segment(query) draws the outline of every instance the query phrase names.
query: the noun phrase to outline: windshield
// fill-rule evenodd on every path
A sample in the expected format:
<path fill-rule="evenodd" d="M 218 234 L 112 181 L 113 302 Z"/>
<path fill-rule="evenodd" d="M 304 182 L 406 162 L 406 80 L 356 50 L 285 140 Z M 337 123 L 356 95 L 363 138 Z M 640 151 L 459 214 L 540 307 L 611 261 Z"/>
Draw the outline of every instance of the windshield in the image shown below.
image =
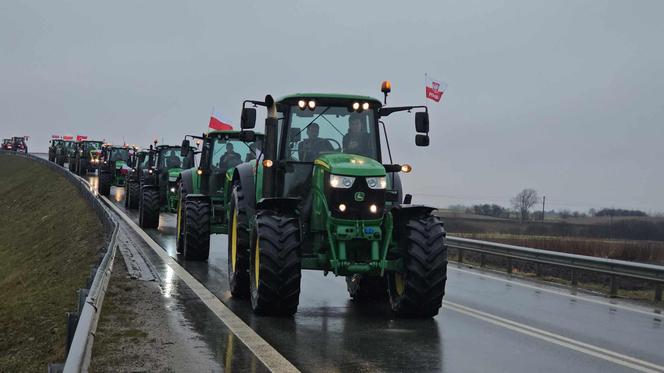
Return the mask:
<path fill-rule="evenodd" d="M 85 142 L 84 145 L 84 151 L 91 151 L 96 149 L 100 149 L 102 145 L 102 142 Z"/>
<path fill-rule="evenodd" d="M 158 164 L 157 167 L 160 170 L 165 169 L 178 168 L 182 168 L 184 169 L 193 167 L 193 160 L 194 152 L 190 151 L 186 157 L 181 156 L 181 147 L 173 147 L 171 148 L 164 148 L 159 150 Z"/>
<path fill-rule="evenodd" d="M 113 148 L 112 150 L 111 148 L 111 152 L 109 160 L 112 161 L 119 161 L 117 160 L 128 161 L 129 159 L 129 150 L 125 148 Z"/>
<path fill-rule="evenodd" d="M 225 137 L 221 137 L 212 141 L 211 154 L 211 166 L 215 169 L 224 171 L 228 169 L 236 166 L 241 163 L 253 160 L 256 158 L 254 153 L 256 152 L 257 144 L 253 143 L 248 144 L 236 139 L 229 139 Z"/>
<path fill-rule="evenodd" d="M 142 152 L 138 154 L 138 163 L 137 161 L 138 167 L 139 169 L 143 169 L 147 167 L 148 167 L 149 157 L 148 158 L 148 153 Z"/>
<path fill-rule="evenodd" d="M 313 162 L 321 153 L 340 152 L 361 155 L 375 159 L 379 159 L 376 143 L 374 113 L 371 109 L 363 112 L 354 112 L 347 106 L 319 106 L 313 111 L 293 106 L 290 111 L 288 141 L 285 158 L 292 161 Z"/>

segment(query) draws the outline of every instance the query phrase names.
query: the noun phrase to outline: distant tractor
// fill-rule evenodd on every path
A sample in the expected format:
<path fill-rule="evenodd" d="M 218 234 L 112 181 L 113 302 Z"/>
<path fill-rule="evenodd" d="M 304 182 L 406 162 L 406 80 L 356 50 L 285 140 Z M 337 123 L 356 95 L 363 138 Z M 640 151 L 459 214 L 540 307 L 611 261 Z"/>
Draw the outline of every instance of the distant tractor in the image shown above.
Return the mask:
<path fill-rule="evenodd" d="M 139 225 L 143 228 L 157 228 L 159 224 L 159 215 L 161 211 L 173 213 L 177 211 L 177 180 L 182 170 L 193 167 L 195 147 L 182 156 L 181 146 L 160 145 L 156 147 L 156 156 L 155 165 L 149 169 L 141 187 L 139 206 Z"/>
<path fill-rule="evenodd" d="M 64 166 L 64 164 L 67 160 L 68 155 L 74 145 L 74 141 L 68 140 L 63 140 L 61 144 L 55 148 L 55 163 L 60 166 Z"/>
<path fill-rule="evenodd" d="M 26 138 L 24 137 L 12 137 L 12 146 L 11 150 L 13 151 L 26 153 L 28 152 L 28 148 L 26 142 Z"/>
<path fill-rule="evenodd" d="M 210 245 L 210 234 L 226 234 L 228 230 L 228 220 L 226 203 L 229 199 L 228 177 L 232 175 L 227 173 L 243 162 L 255 161 L 257 152 L 260 148 L 259 141 L 263 137 L 249 132 L 231 131 L 213 131 L 202 136 L 187 136 L 200 140 L 202 144 L 200 166 L 183 171 L 178 181 L 178 200 L 177 251 L 190 260 L 208 260 Z M 183 152 L 190 148 L 189 140 L 185 139 L 182 145 Z"/>
<path fill-rule="evenodd" d="M 388 139 L 381 140 L 381 128 L 386 133 L 383 120 L 393 112 L 415 111 L 416 146 L 429 145 L 429 117 L 425 106 L 385 107 L 375 98 L 355 95 L 310 93 L 289 95 L 275 102 L 270 95 L 263 101 L 244 101 L 241 124 L 244 133 L 255 127 L 256 109 L 246 104 L 267 107 L 263 152 L 259 161 L 238 165 L 227 178 L 232 189 L 224 203 L 230 220 L 228 238 L 229 283 L 234 297 L 249 297 L 255 313 L 267 315 L 293 315 L 298 308 L 302 268 L 346 277 L 348 290 L 354 300 L 387 298 L 395 314 L 402 317 L 431 317 L 439 313 L 445 289 L 447 257 L 443 224 L 433 212 L 433 207 L 411 204 L 411 195 L 403 196 L 399 173 L 410 173 L 411 166 L 392 163 Z M 386 98 L 390 88 L 389 81 L 382 86 Z M 382 149 L 387 149 L 387 163 Z"/>
<path fill-rule="evenodd" d="M 131 161 L 134 155 L 135 149 L 127 146 L 105 146 L 102 148 L 101 161 L 99 164 L 99 173 L 98 190 L 101 195 L 108 196 L 110 193 L 111 186 L 120 187 L 124 187 L 130 168 L 128 165 Z"/>
<path fill-rule="evenodd" d="M 60 139 L 52 139 L 51 141 L 50 139 L 50 144 L 48 150 L 48 157 L 49 161 L 54 162 L 56 162 L 56 156 L 58 148 L 62 147 L 64 142 L 64 140 Z"/>
<path fill-rule="evenodd" d="M 154 152 L 151 145 L 150 150 L 142 150 L 137 152 L 130 165 L 131 168 L 127 177 L 125 193 L 125 207 L 129 209 L 138 209 L 139 207 L 140 192 L 143 181 L 148 174 L 148 170 L 152 168 L 154 163 Z"/>
<path fill-rule="evenodd" d="M 2 150 L 11 151 L 13 147 L 13 144 L 12 139 L 3 139 L 1 147 Z"/>
<path fill-rule="evenodd" d="M 89 172 L 95 172 L 99 166 L 101 159 L 101 150 L 103 143 L 102 141 L 85 140 L 77 143 L 78 144 L 75 151 L 70 154 L 70 170 L 75 173 L 81 176 L 85 176 Z"/>

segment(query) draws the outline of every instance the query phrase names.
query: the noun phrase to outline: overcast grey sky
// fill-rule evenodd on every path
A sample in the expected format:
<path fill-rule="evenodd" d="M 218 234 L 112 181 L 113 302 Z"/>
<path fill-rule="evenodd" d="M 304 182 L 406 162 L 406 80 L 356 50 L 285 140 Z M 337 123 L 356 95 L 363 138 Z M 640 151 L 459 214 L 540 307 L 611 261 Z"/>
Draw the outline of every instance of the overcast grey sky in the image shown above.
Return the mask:
<path fill-rule="evenodd" d="M 418 2 L 300 1 L 239 2 L 209 1 L 4 1 L 0 2 L 0 136 L 29 135 L 31 151 L 45 150 L 50 134 L 83 134 L 112 141 L 147 145 L 153 137 L 179 143 L 185 133 L 203 133 L 213 107 L 237 121 L 243 99 L 308 91 L 359 93 L 378 97 L 381 80 L 390 79 L 394 87 L 388 103 L 395 105 L 424 104 L 424 72 L 447 82 L 449 87 L 442 104 L 430 102 L 432 127 L 430 148 L 416 148 L 412 115 L 392 115 L 387 122 L 396 162 L 410 162 L 415 169 L 403 182 L 419 201 L 440 204 L 493 202 L 505 205 L 521 188 L 530 187 L 547 196 L 551 208 L 624 207 L 664 212 L 664 94 L 663 1 L 439 1 Z"/>

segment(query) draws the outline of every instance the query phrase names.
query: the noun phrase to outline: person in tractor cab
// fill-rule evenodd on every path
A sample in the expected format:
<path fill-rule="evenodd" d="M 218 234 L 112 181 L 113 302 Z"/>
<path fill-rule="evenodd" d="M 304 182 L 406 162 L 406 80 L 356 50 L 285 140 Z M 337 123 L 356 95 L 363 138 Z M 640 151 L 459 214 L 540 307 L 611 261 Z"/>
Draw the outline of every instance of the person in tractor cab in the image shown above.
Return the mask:
<path fill-rule="evenodd" d="M 180 158 L 176 155 L 175 150 L 171 150 L 166 160 L 166 168 L 170 169 L 173 168 L 180 168 L 181 166 L 181 162 Z"/>
<path fill-rule="evenodd" d="M 343 138 L 343 152 L 365 156 L 369 156 L 370 137 L 368 133 L 365 129 L 365 118 L 362 114 L 354 113 L 349 116 L 349 121 L 348 133 Z"/>
<path fill-rule="evenodd" d="M 236 166 L 242 163 L 241 155 L 234 151 L 234 146 L 230 141 L 226 145 L 226 151 L 222 155 L 219 162 L 220 168 L 223 171 Z"/>
<path fill-rule="evenodd" d="M 333 147 L 328 140 L 319 138 L 319 125 L 314 122 L 309 125 L 307 129 L 307 134 L 308 138 L 301 141 L 298 147 L 298 155 L 300 161 L 311 162 L 315 160 L 321 152 L 326 152 L 333 151 Z"/>

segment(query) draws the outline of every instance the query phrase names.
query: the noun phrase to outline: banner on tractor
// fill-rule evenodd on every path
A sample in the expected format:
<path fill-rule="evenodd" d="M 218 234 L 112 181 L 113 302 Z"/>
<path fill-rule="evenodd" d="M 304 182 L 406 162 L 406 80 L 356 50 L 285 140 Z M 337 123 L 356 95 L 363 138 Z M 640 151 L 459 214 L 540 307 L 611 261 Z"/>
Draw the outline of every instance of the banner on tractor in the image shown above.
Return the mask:
<path fill-rule="evenodd" d="M 73 136 L 69 135 L 64 135 L 63 137 L 63 141 L 64 140 L 70 141 L 73 140 Z"/>
<path fill-rule="evenodd" d="M 63 138 L 59 135 L 53 135 L 52 134 L 51 139 L 60 139 Z"/>
<path fill-rule="evenodd" d="M 85 140 L 89 139 L 88 138 L 88 136 L 78 135 L 76 137 L 76 141 L 79 142 Z"/>
<path fill-rule="evenodd" d="M 447 87 L 447 83 L 434 79 L 430 78 L 429 76 L 425 74 L 425 78 L 426 84 L 425 90 L 426 98 L 432 100 L 439 103 L 442 98 Z"/>
<path fill-rule="evenodd" d="M 209 129 L 212 130 L 233 130 L 233 126 L 230 124 L 230 120 L 227 118 L 221 115 L 214 111 L 210 118 L 209 125 Z"/>

